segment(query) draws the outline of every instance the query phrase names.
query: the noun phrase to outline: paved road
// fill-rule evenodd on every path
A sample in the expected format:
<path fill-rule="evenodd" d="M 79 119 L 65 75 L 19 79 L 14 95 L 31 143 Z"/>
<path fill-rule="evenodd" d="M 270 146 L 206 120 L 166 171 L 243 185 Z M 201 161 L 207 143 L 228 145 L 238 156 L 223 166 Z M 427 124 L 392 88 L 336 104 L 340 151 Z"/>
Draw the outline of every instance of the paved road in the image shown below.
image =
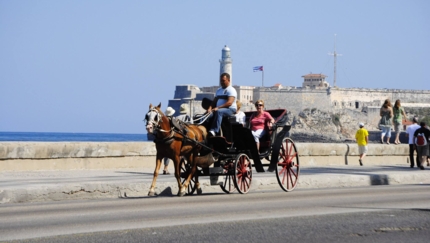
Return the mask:
<path fill-rule="evenodd" d="M 251 192 L 247 195 L 216 193 L 208 193 L 202 196 L 177 197 L 161 196 L 155 198 L 141 197 L 118 199 L 62 201 L 58 202 L 11 204 L 0 205 L 0 218 L 5 219 L 0 221 L 0 239 L 26 242 L 21 239 L 34 239 L 28 242 L 221 242 L 285 242 L 289 241 L 318 242 L 427 242 L 430 235 L 430 185 L 407 185 L 320 189 L 301 189 L 288 194 L 277 190 L 263 190 Z"/>
<path fill-rule="evenodd" d="M 6 172 L 0 173 L 0 203 L 14 203 L 79 199 L 115 198 L 122 197 L 142 197 L 147 195 L 152 179 L 153 169 L 145 168 L 139 170 L 133 169 L 123 170 L 84 170 L 50 171 Z M 411 169 L 406 164 L 395 166 L 342 166 L 332 167 L 328 166 L 314 167 L 301 167 L 299 182 L 297 189 L 314 188 L 347 187 L 383 185 L 416 184 L 430 184 L 430 170 Z M 251 191 L 270 189 L 281 190 L 279 186 L 274 173 L 257 173 L 254 170 Z M 160 175 L 157 182 L 157 194 L 170 195 L 177 193 L 177 184 L 173 175 Z M 201 177 L 203 193 L 217 193 L 222 191 L 218 186 L 210 186 L 209 177 Z"/>

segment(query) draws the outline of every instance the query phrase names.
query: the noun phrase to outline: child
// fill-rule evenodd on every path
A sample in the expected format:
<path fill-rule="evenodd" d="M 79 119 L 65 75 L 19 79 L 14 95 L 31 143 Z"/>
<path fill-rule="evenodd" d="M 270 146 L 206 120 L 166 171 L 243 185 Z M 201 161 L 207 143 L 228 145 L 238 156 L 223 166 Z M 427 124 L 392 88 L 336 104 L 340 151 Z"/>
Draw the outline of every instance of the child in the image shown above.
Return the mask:
<path fill-rule="evenodd" d="M 359 128 L 356 133 L 355 137 L 358 145 L 359 151 L 359 160 L 360 166 L 363 166 L 362 160 L 366 155 L 368 148 L 367 149 L 368 139 L 368 132 L 364 127 L 364 123 L 360 122 L 359 124 Z"/>

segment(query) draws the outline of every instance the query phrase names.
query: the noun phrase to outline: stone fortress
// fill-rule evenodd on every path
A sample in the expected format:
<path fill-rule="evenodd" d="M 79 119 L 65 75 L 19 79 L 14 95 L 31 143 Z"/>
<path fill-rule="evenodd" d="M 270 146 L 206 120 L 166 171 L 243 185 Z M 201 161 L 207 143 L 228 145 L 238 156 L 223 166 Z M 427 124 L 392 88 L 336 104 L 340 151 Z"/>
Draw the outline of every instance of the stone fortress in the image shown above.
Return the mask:
<path fill-rule="evenodd" d="M 323 141 L 329 140 L 334 141 L 342 141 L 346 139 L 353 139 L 356 131 L 358 122 L 365 122 L 367 130 L 378 130 L 377 125 L 380 118 L 379 111 L 385 99 L 390 99 L 394 106 L 394 101 L 399 99 L 410 120 L 413 115 L 422 115 L 430 112 L 430 90 L 371 89 L 365 88 L 347 88 L 333 87 L 325 80 L 327 76 L 323 74 L 307 74 L 302 76 L 303 82 L 301 87 L 287 86 L 276 84 L 271 87 L 239 86 L 233 84 L 232 63 L 229 47 L 225 46 L 222 50 L 222 57 L 220 61 L 220 74 L 226 72 L 230 74 L 233 86 L 237 90 L 238 98 L 242 103 L 242 111 L 248 111 L 255 110 L 253 103 L 260 99 L 264 100 L 266 109 L 275 109 L 282 108 L 287 109 L 289 116 L 289 121 L 293 127 L 292 133 L 297 132 L 307 134 L 311 137 L 324 137 Z M 181 104 L 185 103 L 189 105 L 191 116 L 205 113 L 201 106 L 201 101 L 204 97 L 212 99 L 219 86 L 200 87 L 190 84 L 176 86 L 174 97 L 167 105 L 178 111 Z"/>

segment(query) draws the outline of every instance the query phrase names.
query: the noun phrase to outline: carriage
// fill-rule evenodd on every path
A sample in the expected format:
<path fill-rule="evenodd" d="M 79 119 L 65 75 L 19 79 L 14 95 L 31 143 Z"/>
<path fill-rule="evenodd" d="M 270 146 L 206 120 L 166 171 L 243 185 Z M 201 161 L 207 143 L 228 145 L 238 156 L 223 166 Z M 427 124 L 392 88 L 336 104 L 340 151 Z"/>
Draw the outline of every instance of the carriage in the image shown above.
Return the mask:
<path fill-rule="evenodd" d="M 206 137 L 200 130 L 207 130 L 202 128 L 197 129 L 198 126 L 181 123 L 174 119 L 169 119 L 160 111 L 161 104 L 156 107 L 150 106 L 150 110 L 146 116 L 148 131 L 157 131 L 155 140 L 157 152 L 156 166 L 153 181 L 148 196 L 155 196 L 155 185 L 162 158 L 167 157 L 172 159 L 175 165 L 175 175 L 179 187 L 178 196 L 193 194 L 197 190 L 197 194 L 201 194 L 198 178 L 202 176 L 210 176 L 211 185 L 218 185 L 226 193 L 237 191 L 242 194 L 249 192 L 252 182 L 253 166 L 256 172 L 275 172 L 280 187 L 287 192 L 294 190 L 297 185 L 300 171 L 298 152 L 293 140 L 289 136 L 290 125 L 287 125 L 287 111 L 283 109 L 266 110 L 274 118 L 275 122 L 271 128 L 266 126 L 266 135 L 260 139 L 260 148 L 257 152 L 257 147 L 250 129 L 237 122 L 234 116 L 223 118 L 219 136 Z M 254 112 L 245 112 L 247 122 Z"/>
<path fill-rule="evenodd" d="M 257 172 L 271 172 L 275 171 L 278 183 L 283 190 L 287 192 L 294 190 L 297 185 L 300 169 L 298 152 L 293 140 L 289 136 L 290 125 L 286 125 L 287 121 L 287 113 L 285 109 L 276 109 L 272 110 L 267 110 L 276 121 L 271 128 L 266 126 L 266 133 L 260 140 L 260 150 L 258 151 L 253 137 L 250 130 L 237 122 L 234 116 L 223 119 L 221 127 L 221 136 L 209 137 L 207 142 L 212 150 L 212 156 L 216 157 L 216 161 L 212 167 L 204 168 L 199 168 L 195 174 L 197 176 L 210 176 L 211 185 L 219 185 L 225 193 L 231 193 L 236 190 L 242 194 L 247 193 L 251 187 L 253 166 Z M 181 159 L 181 175 L 183 183 L 191 171 L 190 165 L 185 159 Z M 195 178 L 193 178 L 187 188 L 187 194 L 189 195 L 194 193 L 196 189 L 195 184 Z M 247 122 L 251 116 L 252 112 L 245 112 Z M 265 171 L 264 167 L 268 167 Z"/>

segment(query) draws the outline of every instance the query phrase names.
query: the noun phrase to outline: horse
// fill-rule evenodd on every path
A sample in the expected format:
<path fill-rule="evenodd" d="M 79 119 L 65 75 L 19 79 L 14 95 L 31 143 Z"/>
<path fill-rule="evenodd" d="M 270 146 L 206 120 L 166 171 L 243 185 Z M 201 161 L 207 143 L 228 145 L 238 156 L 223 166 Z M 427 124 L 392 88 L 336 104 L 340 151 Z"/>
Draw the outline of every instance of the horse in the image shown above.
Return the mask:
<path fill-rule="evenodd" d="M 149 110 L 145 117 L 147 132 L 155 135 L 156 155 L 156 165 L 151 186 L 147 196 L 155 196 L 155 190 L 156 182 L 160 168 L 162 159 L 166 157 L 171 159 L 173 161 L 175 170 L 175 175 L 178 185 L 178 196 L 184 196 L 185 194 L 191 179 L 197 169 L 198 154 L 201 149 L 201 145 L 206 141 L 207 131 L 204 126 L 198 125 L 187 124 L 185 130 L 181 131 L 173 126 L 172 122 L 161 110 L 161 103 L 157 106 L 149 105 Z M 180 159 L 182 155 L 185 158 L 191 166 L 191 170 L 183 185 L 181 184 L 180 171 Z M 195 184 L 198 194 L 201 194 L 201 191 L 197 175 Z"/>

